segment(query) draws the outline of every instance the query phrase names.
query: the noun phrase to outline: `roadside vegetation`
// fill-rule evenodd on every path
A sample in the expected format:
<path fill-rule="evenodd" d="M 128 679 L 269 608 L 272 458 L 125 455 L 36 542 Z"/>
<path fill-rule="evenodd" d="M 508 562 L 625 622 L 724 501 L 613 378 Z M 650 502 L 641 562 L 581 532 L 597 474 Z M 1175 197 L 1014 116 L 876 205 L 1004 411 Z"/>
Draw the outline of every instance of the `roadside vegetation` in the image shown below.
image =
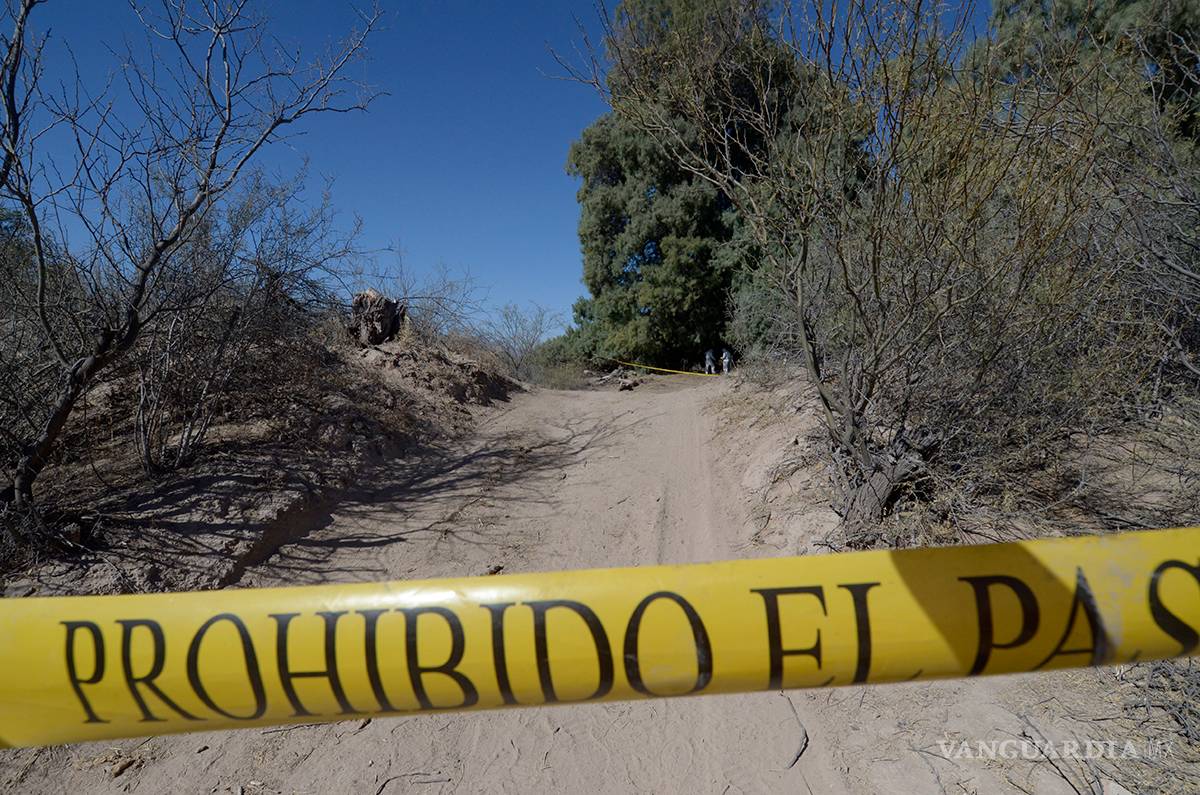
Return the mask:
<path fill-rule="evenodd" d="M 489 348 L 460 334 L 479 312 L 479 291 L 470 278 L 441 270 L 419 277 L 393 266 L 388 284 L 366 273 L 372 259 L 359 249 L 357 225 L 340 224 L 327 190 L 314 190 L 306 172 L 282 177 L 258 164 L 264 152 L 285 143 L 315 117 L 365 112 L 381 92 L 355 77 L 383 13 L 377 9 L 351 14 L 346 34 L 326 51 L 308 56 L 277 46 L 269 19 L 250 3 L 150 3 L 134 7 L 141 27 L 113 60 L 120 69 L 105 83 L 63 67 L 66 42 L 52 41 L 41 22 L 44 3 L 24 0 L 5 5 L 0 67 L 0 551 L 5 571 L 19 570 L 40 559 L 98 554 L 118 545 L 157 557 L 154 547 L 180 552 L 170 533 L 142 535 L 131 515 L 173 493 L 178 515 L 218 523 L 230 498 L 240 504 L 247 528 L 264 526 L 319 499 L 323 488 L 344 486 L 382 450 L 462 430 L 464 404 L 487 402 L 508 387 Z M 208 579 L 169 578 L 144 587 L 197 587 L 220 579 L 225 562 L 205 562 Z M 250 537 L 229 541 L 228 560 L 258 546 Z M 199 574 L 195 560 L 184 555 L 180 575 Z M 483 358 L 484 369 L 454 351 L 456 346 Z M 138 589 L 124 572 L 113 588 Z M 386 288 L 390 297 L 361 290 L 373 283 Z"/>
<path fill-rule="evenodd" d="M 555 344 L 584 360 L 615 355 L 670 366 L 694 364 L 707 346 L 731 343 L 758 372 L 805 374 L 796 391 L 817 400 L 824 425 L 830 486 L 851 547 L 913 543 L 946 532 L 1014 533 L 1058 524 L 1125 528 L 1187 523 L 1198 519 L 1196 441 L 1200 439 L 1199 237 L 1200 20 L 1192 3 L 998 5 L 990 31 L 971 31 L 972 8 L 950 9 L 918 2 L 846 4 L 628 0 L 617 7 L 586 62 L 562 61 L 574 77 L 600 92 L 612 108 L 572 148 L 569 168 L 582 178 L 580 234 L 590 295 L 576 303 L 573 327 Z"/>
<path fill-rule="evenodd" d="M 61 444 L 88 402 L 106 394 L 132 417 L 139 458 L 149 476 L 190 462 L 225 405 L 272 400 L 313 349 L 296 341 L 317 326 L 330 301 L 326 268 L 345 259 L 351 243 L 330 225 L 329 207 L 296 202 L 299 183 L 273 181 L 254 167 L 259 154 L 314 116 L 364 110 L 374 98 L 373 90 L 346 77 L 347 66 L 359 59 L 380 14 L 367 14 L 335 50 L 308 62 L 272 46 L 265 21 L 242 5 L 162 5 L 138 9 L 145 38 L 120 56 L 121 70 L 108 86 L 97 87 L 78 73 L 66 84 L 46 77 L 45 34 L 35 33 L 40 2 L 26 0 L 5 5 L 7 32 L 0 72 L 2 106 L 0 177 L 3 237 L 0 243 L 0 456 L 5 472 L 0 498 L 9 543 L 37 547 L 50 533 L 35 497 L 46 468 L 82 450 Z"/>

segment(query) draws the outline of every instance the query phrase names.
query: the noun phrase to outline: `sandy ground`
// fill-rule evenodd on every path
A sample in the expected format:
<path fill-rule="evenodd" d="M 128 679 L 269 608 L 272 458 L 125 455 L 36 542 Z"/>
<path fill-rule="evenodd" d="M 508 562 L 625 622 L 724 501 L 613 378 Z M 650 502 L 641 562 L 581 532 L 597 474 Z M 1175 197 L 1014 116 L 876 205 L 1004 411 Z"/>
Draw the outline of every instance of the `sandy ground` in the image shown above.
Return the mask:
<path fill-rule="evenodd" d="M 1101 673 L 1087 672 L 1047 676 L 851 688 L 424 716 L 169 737 L 7 753 L 2 781 L 8 791 L 309 793 L 492 792 L 1120 792 L 1121 764 L 947 758 L 938 741 L 1077 736 L 1098 726 L 1094 721 L 1065 722 L 1064 716 L 1116 711 Z M 814 474 L 801 468 L 782 477 L 774 463 L 807 443 L 805 408 L 783 405 L 772 414 L 737 413 L 729 381 L 680 378 L 650 381 L 631 392 L 535 390 L 486 415 L 472 440 L 397 460 L 333 509 L 313 518 L 311 531 L 245 573 L 238 586 L 485 574 L 499 566 L 506 572 L 698 561 L 813 551 L 836 520 L 815 498 Z"/>

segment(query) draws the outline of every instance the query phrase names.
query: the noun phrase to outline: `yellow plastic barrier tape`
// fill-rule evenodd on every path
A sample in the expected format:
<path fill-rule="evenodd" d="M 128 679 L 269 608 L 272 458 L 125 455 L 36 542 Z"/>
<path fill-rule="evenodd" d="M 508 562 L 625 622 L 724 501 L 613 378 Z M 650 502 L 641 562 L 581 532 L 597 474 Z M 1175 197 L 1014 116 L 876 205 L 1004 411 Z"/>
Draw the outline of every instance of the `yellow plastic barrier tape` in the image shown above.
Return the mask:
<path fill-rule="evenodd" d="M 34 745 L 427 710 L 477 708 L 864 683 L 1030 671 L 1195 654 L 1200 643 L 1200 528 L 994 545 L 458 579 L 151 595 L 12 599 L 0 600 L 0 741 L 8 745 Z"/>
<path fill-rule="evenodd" d="M 705 377 L 718 377 L 717 374 L 690 372 L 692 371 L 681 371 L 635 363 L 604 357 L 600 357 L 616 363 L 631 367 L 652 370 L 669 373 Z"/>

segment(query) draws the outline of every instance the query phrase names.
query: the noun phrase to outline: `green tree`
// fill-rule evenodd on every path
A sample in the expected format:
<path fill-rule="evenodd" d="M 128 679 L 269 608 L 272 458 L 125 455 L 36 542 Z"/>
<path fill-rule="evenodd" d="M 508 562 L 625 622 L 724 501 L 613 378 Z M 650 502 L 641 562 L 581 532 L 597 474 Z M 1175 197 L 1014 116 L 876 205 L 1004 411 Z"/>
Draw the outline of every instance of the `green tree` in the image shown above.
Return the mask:
<path fill-rule="evenodd" d="M 595 84 L 616 101 L 630 84 L 663 86 L 663 111 L 671 120 L 669 137 L 653 135 L 621 111 L 604 117 L 586 131 L 570 152 L 568 171 L 582 178 L 580 236 L 584 259 L 584 281 L 592 296 L 576 306 L 577 339 L 602 355 L 638 356 L 663 363 L 694 363 L 702 350 L 741 336 L 728 327 L 730 293 L 738 274 L 750 267 L 756 243 L 748 235 L 725 185 L 690 164 L 680 153 L 701 151 L 705 161 L 721 162 L 746 185 L 759 182 L 763 154 L 785 139 L 801 144 L 808 120 L 793 112 L 806 86 L 785 48 L 759 34 L 768 14 L 766 4 L 744 3 L 734 15 L 729 0 L 623 0 L 608 23 L 607 45 L 610 67 L 604 76 L 595 75 Z M 720 64 L 731 90 L 721 97 L 694 95 L 682 104 L 665 86 L 677 65 L 698 48 Z M 781 120 L 781 141 L 770 139 L 754 120 L 764 115 Z M 689 107 L 693 99 L 704 107 Z"/>
<path fill-rule="evenodd" d="M 575 305 L 575 318 L 589 355 L 629 357 L 653 363 L 679 365 L 694 362 L 705 348 L 720 344 L 726 320 L 726 305 L 737 254 L 729 247 L 734 221 L 729 199 L 716 188 L 680 167 L 648 136 L 610 113 L 593 123 L 570 149 L 567 171 L 583 180 L 577 195 L 581 209 L 579 231 L 584 267 L 584 282 L 591 295 Z"/>

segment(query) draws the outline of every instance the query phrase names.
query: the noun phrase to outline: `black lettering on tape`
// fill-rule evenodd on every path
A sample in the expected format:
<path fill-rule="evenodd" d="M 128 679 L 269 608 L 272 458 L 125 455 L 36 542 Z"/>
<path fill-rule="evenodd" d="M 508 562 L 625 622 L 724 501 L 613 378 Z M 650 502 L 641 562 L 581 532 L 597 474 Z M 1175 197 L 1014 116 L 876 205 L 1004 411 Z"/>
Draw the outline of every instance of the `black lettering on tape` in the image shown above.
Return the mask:
<path fill-rule="evenodd" d="M 1007 575 L 987 575 L 989 576 L 961 577 L 957 579 L 968 583 L 973 589 L 976 601 L 977 625 L 979 636 L 976 655 L 968 676 L 974 676 L 982 674 L 994 649 L 1011 649 L 1025 644 L 1036 634 L 1040 619 L 1037 601 L 1030 587 L 1018 578 Z M 1022 612 L 1021 626 L 1016 636 L 1009 642 L 997 642 L 995 638 L 990 589 L 993 585 L 1007 587 L 1018 599 Z"/>
<path fill-rule="evenodd" d="M 383 686 L 378 659 L 377 626 L 379 617 L 384 613 L 389 612 L 388 609 L 370 609 L 355 611 L 364 617 L 365 623 L 364 652 L 367 669 L 368 679 L 379 707 L 379 712 L 392 712 L 397 711 L 390 701 Z"/>
<path fill-rule="evenodd" d="M 187 661 L 187 675 L 192 688 L 199 699 L 212 710 L 223 716 L 237 720 L 255 720 L 266 712 L 267 702 L 257 656 L 250 633 L 239 617 L 231 613 L 221 613 L 207 620 L 196 632 L 189 646 Z M 222 621 L 229 622 L 236 628 L 242 648 L 248 681 L 254 698 L 254 708 L 249 715 L 239 715 L 229 711 L 216 704 L 205 687 L 199 672 L 199 658 L 203 639 L 211 627 Z"/>
<path fill-rule="evenodd" d="M 1076 585 L 1068 621 L 1061 637 L 1055 647 L 1033 670 L 1039 670 L 1055 657 L 1064 655 L 1089 654 L 1089 664 L 1095 666 L 1103 664 L 1107 659 L 1112 645 L 1095 600 L 1094 595 L 1081 567 L 1077 567 Z M 1064 649 L 1064 645 L 1072 633 L 1080 609 L 1082 609 L 1087 620 L 1092 641 L 1091 645 L 1082 648 Z"/>
<path fill-rule="evenodd" d="M 494 668 L 496 675 L 499 692 L 505 705 L 515 705 L 519 703 L 512 692 L 507 663 L 507 656 L 504 644 L 504 614 L 507 608 L 516 604 L 511 602 L 502 603 L 484 604 L 480 606 L 489 610 Z"/>
<path fill-rule="evenodd" d="M 643 614 L 652 603 L 659 599 L 668 599 L 678 605 L 684 613 L 692 632 L 697 663 L 697 677 L 689 693 L 695 693 L 704 689 L 712 679 L 713 665 L 713 650 L 704 624 L 691 604 L 679 594 L 668 591 L 658 591 L 646 597 L 637 605 L 628 622 L 624 642 L 624 656 L 626 677 L 634 690 L 645 695 L 657 695 L 647 687 L 642 679 L 638 655 L 638 637 Z"/>
<path fill-rule="evenodd" d="M 322 611 L 317 613 L 324 620 L 324 643 L 325 669 L 310 671 L 293 671 L 289 664 L 288 634 L 291 623 L 299 614 L 295 613 L 269 614 L 277 622 L 276 649 L 279 678 L 285 693 L 293 709 L 293 717 L 310 716 L 317 714 L 307 709 L 299 699 L 293 680 L 300 678 L 326 678 L 340 709 L 340 714 L 352 714 L 356 711 L 347 698 L 342 685 L 337 665 L 336 648 L 336 628 L 338 620 L 347 611 Z"/>
<path fill-rule="evenodd" d="M 788 656 L 810 656 L 815 660 L 818 670 L 821 668 L 821 642 L 820 629 L 817 630 L 814 644 L 808 648 L 786 649 L 782 648 L 782 630 L 780 620 L 779 597 L 790 595 L 808 595 L 816 597 L 821 607 L 822 616 L 827 616 L 823 586 L 795 586 L 780 588 L 750 589 L 763 598 L 767 621 L 769 670 L 768 689 L 780 689 L 783 685 L 783 668 L 784 658 Z"/>
<path fill-rule="evenodd" d="M 105 647 L 102 632 L 98 625 L 89 621 L 62 621 L 66 629 L 65 658 L 69 681 L 86 715 L 85 723 L 106 723 L 110 721 L 98 717 L 84 693 L 82 686 L 99 683 L 105 674 Z M 79 630 L 86 630 L 92 637 L 92 673 L 88 678 L 79 677 L 79 662 L 77 658 L 76 637 Z"/>
<path fill-rule="evenodd" d="M 142 715 L 141 722 L 154 722 L 166 720 L 152 713 L 140 689 L 143 688 L 154 695 L 164 704 L 182 717 L 189 720 L 201 720 L 180 707 L 155 684 L 154 680 L 161 674 L 165 664 L 165 638 L 161 627 L 156 621 L 149 619 L 130 619 L 117 621 L 123 627 L 121 653 L 123 671 L 127 686 Z M 149 631 L 152 643 L 153 655 L 150 669 L 142 675 L 138 676 L 133 673 L 132 648 L 133 631 L 138 628 L 143 628 Z"/>
<path fill-rule="evenodd" d="M 406 659 L 411 685 L 422 709 L 457 709 L 470 707 L 478 702 L 478 692 L 471 680 L 457 669 L 465 653 L 465 638 L 461 623 L 456 614 L 448 608 L 437 606 L 424 606 L 412 608 L 398 608 L 406 617 Z M 419 661 L 418 620 L 423 613 L 441 616 L 447 623 L 451 632 L 451 649 L 446 662 L 433 666 L 422 666 Z M 451 677 L 463 692 L 463 701 L 456 705 L 434 706 L 429 698 L 423 682 L 423 675 L 432 673 L 438 673 Z"/>
<path fill-rule="evenodd" d="M 1160 581 L 1164 573 L 1172 569 L 1179 569 L 1190 573 L 1200 585 L 1200 564 L 1193 566 L 1180 560 L 1168 560 L 1159 565 L 1154 571 L 1151 577 L 1148 592 L 1148 598 L 1151 614 L 1156 625 L 1180 644 L 1181 650 L 1177 656 L 1185 656 L 1194 653 L 1200 643 L 1200 635 L 1197 630 L 1186 623 L 1164 605 L 1159 594 Z"/>
<path fill-rule="evenodd" d="M 843 584 L 837 587 L 850 591 L 852 597 L 856 620 L 857 658 L 856 670 L 852 682 L 856 684 L 866 682 L 869 675 L 872 653 L 870 622 L 868 606 L 868 593 L 870 589 L 880 585 L 879 581 L 865 583 Z"/>
<path fill-rule="evenodd" d="M 546 613 L 553 608 L 569 609 L 582 618 L 591 634 L 596 651 L 599 669 L 599 681 L 596 690 L 583 700 L 594 700 L 602 697 L 612 690 L 614 679 L 614 663 L 608 637 L 599 619 L 591 608 L 579 602 L 571 600 L 537 600 L 527 602 L 533 611 L 535 643 L 535 654 L 540 682 L 545 703 L 560 702 L 553 685 L 551 674 L 546 623 Z"/>

